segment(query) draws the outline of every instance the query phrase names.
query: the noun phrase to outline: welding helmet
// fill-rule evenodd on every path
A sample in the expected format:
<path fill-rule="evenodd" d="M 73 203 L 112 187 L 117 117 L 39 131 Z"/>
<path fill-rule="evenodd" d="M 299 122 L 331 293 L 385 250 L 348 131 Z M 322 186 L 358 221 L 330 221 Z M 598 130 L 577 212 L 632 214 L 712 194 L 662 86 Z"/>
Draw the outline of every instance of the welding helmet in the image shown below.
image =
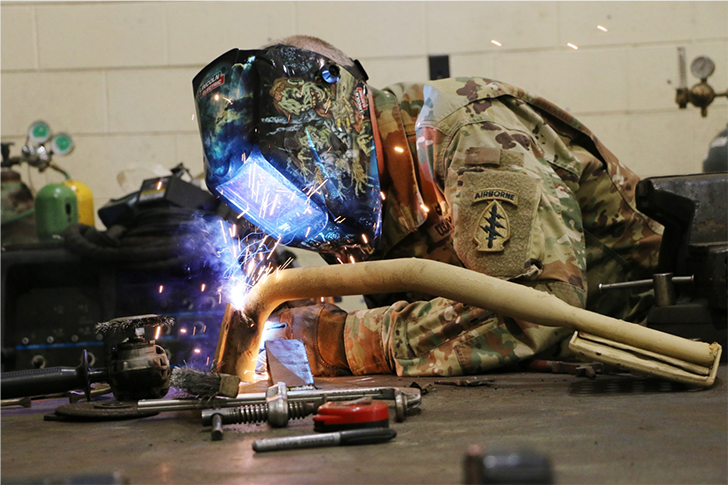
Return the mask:
<path fill-rule="evenodd" d="M 382 212 L 379 177 L 366 84 L 366 75 L 357 61 L 351 66 L 340 65 L 324 55 L 291 46 L 277 45 L 265 49 L 253 50 L 231 50 L 217 58 L 196 75 L 193 82 L 197 118 L 202 139 L 208 189 L 244 217 L 284 245 L 330 253 L 346 254 L 359 251 L 365 256 L 375 248 L 380 236 Z"/>

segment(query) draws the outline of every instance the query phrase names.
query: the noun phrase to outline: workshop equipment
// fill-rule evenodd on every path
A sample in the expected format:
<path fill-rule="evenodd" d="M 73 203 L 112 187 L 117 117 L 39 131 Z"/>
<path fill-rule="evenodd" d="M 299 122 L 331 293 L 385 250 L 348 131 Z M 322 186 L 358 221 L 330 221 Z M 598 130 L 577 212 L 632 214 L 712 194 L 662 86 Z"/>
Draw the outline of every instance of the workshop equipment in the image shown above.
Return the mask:
<path fill-rule="evenodd" d="M 687 338 L 728 344 L 728 287 L 726 281 L 728 273 L 728 173 L 717 173 L 654 177 L 641 180 L 636 187 L 636 205 L 641 212 L 661 223 L 665 227 L 661 245 L 657 272 L 651 281 L 634 281 L 602 286 L 602 290 L 629 286 L 654 287 L 656 302 L 647 315 L 647 326 Z"/>
<path fill-rule="evenodd" d="M 76 194 L 78 217 L 78 223 L 84 224 L 92 227 L 95 226 L 95 215 L 93 198 L 93 194 L 87 184 L 75 179 L 68 179 L 63 182 L 63 184 L 71 189 Z"/>
<path fill-rule="evenodd" d="M 380 401 L 374 401 L 370 396 L 353 401 L 339 402 L 327 402 L 317 408 L 316 414 L 313 418 L 315 431 L 322 432 L 329 432 L 363 428 L 380 428 L 389 426 L 389 417 L 388 406 Z"/>
<path fill-rule="evenodd" d="M 131 401 L 152 398 L 160 398 L 166 395 L 169 389 L 171 370 L 169 359 L 164 349 L 153 340 L 145 340 L 144 335 L 144 327 L 171 327 L 176 322 L 171 317 L 155 315 L 141 315 L 129 317 L 123 317 L 100 323 L 96 326 L 97 333 L 104 334 L 133 330 L 134 335 L 125 339 L 111 350 L 109 370 L 109 381 L 115 398 L 120 401 Z"/>
<path fill-rule="evenodd" d="M 38 237 L 40 241 L 47 241 L 61 235 L 66 228 L 70 225 L 78 222 L 78 207 L 77 198 L 73 190 L 65 184 L 46 184 L 37 194 L 35 200 L 36 228 Z"/>
<path fill-rule="evenodd" d="M 535 451 L 528 447 L 511 445 L 507 446 L 496 446 L 484 447 L 472 444 L 467 450 L 464 462 L 464 484 L 473 485 L 549 485 L 555 483 L 550 458 L 546 455 Z"/>
<path fill-rule="evenodd" d="M 315 407 L 312 403 L 298 402 L 289 402 L 285 407 L 273 406 L 269 403 L 258 405 L 253 404 L 234 408 L 206 409 L 202 411 L 202 426 L 212 426 L 211 432 L 212 440 L 222 440 L 222 424 L 234 424 L 267 423 L 274 427 L 284 427 L 290 419 L 301 419 L 315 412 Z"/>
<path fill-rule="evenodd" d="M 30 188 L 23 182 L 19 173 L 3 165 L 1 169 L 0 196 L 0 203 L 1 213 L 0 218 L 2 225 L 2 244 L 15 244 L 35 242 L 37 238 L 35 229 L 34 206 L 34 199 Z M 2 143 L 2 161 L 9 157 L 9 149 L 10 143 Z"/>
<path fill-rule="evenodd" d="M 713 61 L 706 56 L 699 56 L 692 61 L 690 68 L 691 73 L 701 81 L 689 88 L 687 86 L 686 65 L 685 52 L 685 47 L 678 47 L 679 86 L 676 90 L 676 95 L 675 100 L 680 109 L 685 109 L 689 102 L 701 110 L 701 116 L 706 117 L 708 107 L 716 97 L 728 96 L 728 90 L 718 93 L 707 83 L 707 78 L 711 76 L 715 69 L 715 65 Z"/>
<path fill-rule="evenodd" d="M 286 382 L 290 388 L 306 387 L 310 387 L 314 385 L 314 380 L 303 342 L 301 340 L 293 339 L 274 338 L 264 342 L 266 361 L 266 366 L 270 383 L 281 382 Z"/>
<path fill-rule="evenodd" d="M 31 124 L 28 130 L 25 144 L 22 148 L 20 156 L 10 157 L 10 143 L 3 143 L 2 158 L 2 165 L 6 180 L 10 181 L 16 179 L 10 167 L 25 163 L 42 173 L 50 167 L 62 174 L 66 180 L 62 183 L 52 183 L 45 186 L 36 194 L 34 208 L 26 210 L 18 214 L 12 214 L 9 207 L 3 207 L 3 224 L 19 220 L 34 213 L 37 236 L 41 241 L 46 241 L 60 235 L 66 227 L 79 221 L 79 213 L 83 217 L 82 222 L 94 225 L 93 196 L 88 186 L 77 180 L 72 180 L 67 172 L 52 161 L 54 155 L 59 156 L 69 155 L 75 147 L 72 137 L 65 133 L 53 134 L 48 123 L 39 120 Z M 10 201 L 9 197 L 3 197 L 4 204 Z"/>
<path fill-rule="evenodd" d="M 3 373 L 0 382 L 1 395 L 4 399 L 58 393 L 80 388 L 84 390 L 87 400 L 90 401 L 91 383 L 108 382 L 115 397 L 120 401 L 163 397 L 168 392 L 170 366 L 164 349 L 153 340 L 147 341 L 144 337 L 144 326 L 170 326 L 174 324 L 174 320 L 164 316 L 152 315 L 125 317 L 99 323 L 96 328 L 98 333 L 134 331 L 134 336 L 124 340 L 113 349 L 108 368 L 90 368 L 87 350 L 83 351 L 81 364 L 77 368 L 63 367 L 52 367 Z"/>
<path fill-rule="evenodd" d="M 262 404 L 250 404 L 234 408 L 206 409 L 202 411 L 202 426 L 212 426 L 212 440 L 222 440 L 222 424 L 258 423 L 267 422 L 273 427 L 285 427 L 290 419 L 300 419 L 313 413 L 317 407 L 312 403 L 300 401 L 288 401 L 288 389 L 285 383 L 280 382 L 273 386 L 269 387 L 266 393 L 266 402 Z"/>
<path fill-rule="evenodd" d="M 27 408 L 31 408 L 31 398 L 27 396 L 18 398 L 6 399 L 0 400 L 0 406 L 2 407 L 19 406 Z"/>
<path fill-rule="evenodd" d="M 81 422 L 96 421 L 111 421 L 141 418 L 157 415 L 158 411 L 142 410 L 138 409 L 134 402 L 124 402 L 111 399 L 87 402 L 80 402 L 65 404 L 55 409 L 54 413 L 44 415 L 44 420 L 49 421 L 77 421 Z"/>
<path fill-rule="evenodd" d="M 182 366 L 173 368 L 170 381 L 171 386 L 183 390 L 189 394 L 198 397 L 211 397 L 216 396 L 237 397 L 241 381 L 239 377 L 231 375 L 214 373 L 201 371 L 188 366 Z"/>
<path fill-rule="evenodd" d="M 238 317 L 222 327 L 215 358 L 219 372 L 235 373 L 243 379 L 254 369 L 255 361 L 248 358 L 251 349 L 258 349 L 265 321 L 273 310 L 282 302 L 303 298 L 412 291 L 443 297 L 542 325 L 568 328 L 576 331 L 570 342 L 570 347 L 580 359 L 601 362 L 699 387 L 711 386 L 714 382 L 722 349 L 719 344 L 692 341 L 572 306 L 552 295 L 529 287 L 437 261 L 410 258 L 405 259 L 363 262 L 353 264 L 295 268 L 276 272 L 261 280 L 247 295 L 245 307 Z M 245 327 L 243 332 L 233 327 L 235 323 Z M 247 341 L 236 339 L 242 334 L 248 337 Z"/>
<path fill-rule="evenodd" d="M 257 440 L 253 444 L 253 449 L 258 452 L 317 447 L 372 444 L 387 442 L 396 437 L 396 431 L 389 428 L 372 428 L 370 429 L 360 429 L 329 433 Z"/>
<path fill-rule="evenodd" d="M 90 401 L 91 383 L 108 381 L 108 369 L 104 368 L 95 369 L 89 367 L 89 358 L 85 349 L 82 355 L 81 363 L 77 368 L 67 367 L 53 367 L 31 370 L 25 370 L 1 373 L 0 378 L 0 394 L 3 400 L 17 398 L 61 393 L 76 389 L 83 389 L 86 395 L 87 400 Z"/>
<path fill-rule="evenodd" d="M 403 422 L 408 415 L 416 414 L 420 410 L 421 396 L 421 390 L 414 388 L 375 387 L 373 388 L 323 389 L 288 390 L 286 394 L 286 402 L 306 402 L 318 405 L 331 401 L 348 401 L 370 396 L 374 399 L 394 401 L 396 422 Z M 136 404 L 138 410 L 159 412 L 211 409 L 238 407 L 248 405 L 261 405 L 267 403 L 268 393 L 244 393 L 235 398 L 216 397 L 199 399 L 159 399 L 139 400 Z"/>
<path fill-rule="evenodd" d="M 65 156 L 70 154 L 76 146 L 69 134 L 63 133 L 53 134 L 49 125 L 41 119 L 32 123 L 28 128 L 25 145 L 21 149 L 21 156 L 9 157 L 9 148 L 14 143 L 3 143 L 8 147 L 3 149 L 2 167 L 9 167 L 26 163 L 35 168 L 41 173 L 50 168 L 62 174 L 66 179 L 70 179 L 68 173 L 53 162 L 53 155 Z M 50 142 L 49 146 L 45 145 Z"/>

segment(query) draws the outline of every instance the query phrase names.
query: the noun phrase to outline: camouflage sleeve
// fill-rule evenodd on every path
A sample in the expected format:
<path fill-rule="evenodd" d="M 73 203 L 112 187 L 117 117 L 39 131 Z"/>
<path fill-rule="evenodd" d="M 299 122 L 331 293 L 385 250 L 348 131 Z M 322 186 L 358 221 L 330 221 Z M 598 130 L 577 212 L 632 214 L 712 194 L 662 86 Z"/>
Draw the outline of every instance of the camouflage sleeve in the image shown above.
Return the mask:
<path fill-rule="evenodd" d="M 409 303 L 402 301 L 388 307 L 352 312 L 347 318 L 345 333 L 346 354 L 351 372 L 356 375 L 388 373 L 411 376 L 458 375 L 478 373 L 513 364 L 557 343 L 572 332 L 552 327 L 541 327 L 522 321 L 496 315 L 492 312 L 442 298 L 436 298 L 432 300 Z"/>
<path fill-rule="evenodd" d="M 462 264 L 469 269 L 505 279 L 513 280 L 553 294 L 574 305 L 584 307 L 586 302 L 586 272 L 585 245 L 580 208 L 571 190 L 556 173 L 548 159 L 560 158 L 564 164 L 575 160 L 568 149 L 553 132 L 543 135 L 547 128 L 541 120 L 534 135 L 534 124 L 540 119 L 522 103 L 509 106 L 494 98 L 483 110 L 461 110 L 467 122 L 460 124 L 449 138 L 442 131 L 423 127 L 418 134 L 428 144 L 430 167 L 444 196 L 443 205 L 452 217 L 453 231 L 450 242 Z M 388 307 L 354 313 L 348 316 L 345 334 L 349 366 L 355 374 L 395 372 L 400 375 L 456 375 L 483 372 L 509 365 L 552 349 L 570 333 L 565 329 L 535 325 L 441 298 L 428 301 L 400 302 Z"/>

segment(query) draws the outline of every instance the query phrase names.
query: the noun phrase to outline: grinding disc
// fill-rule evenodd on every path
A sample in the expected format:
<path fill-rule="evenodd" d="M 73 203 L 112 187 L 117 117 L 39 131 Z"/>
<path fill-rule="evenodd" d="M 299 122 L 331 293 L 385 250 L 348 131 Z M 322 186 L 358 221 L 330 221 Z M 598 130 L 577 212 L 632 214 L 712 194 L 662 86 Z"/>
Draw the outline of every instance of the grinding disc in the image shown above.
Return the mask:
<path fill-rule="evenodd" d="M 57 419 L 61 420 L 84 421 L 96 421 L 119 420 L 149 417 L 159 413 L 154 411 L 139 410 L 135 402 L 123 402 L 112 400 L 107 401 L 102 401 L 82 402 L 62 405 L 55 410 L 55 415 L 48 415 L 47 420 Z"/>

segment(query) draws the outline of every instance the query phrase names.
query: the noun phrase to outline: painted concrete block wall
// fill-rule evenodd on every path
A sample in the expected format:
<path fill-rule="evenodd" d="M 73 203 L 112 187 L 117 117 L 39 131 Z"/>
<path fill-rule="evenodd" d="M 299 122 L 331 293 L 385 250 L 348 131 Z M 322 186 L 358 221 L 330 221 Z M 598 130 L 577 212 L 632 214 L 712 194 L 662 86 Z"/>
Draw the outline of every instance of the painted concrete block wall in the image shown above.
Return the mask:
<path fill-rule="evenodd" d="M 70 132 L 76 142 L 75 152 L 57 162 L 93 189 L 97 208 L 109 200 L 126 194 L 116 175 L 127 168 L 166 170 L 182 162 L 194 173 L 202 173 L 202 157 L 191 93 L 191 79 L 197 71 L 218 55 L 232 47 L 251 48 L 290 34 L 312 34 L 330 41 L 365 64 L 372 86 L 381 87 L 400 81 L 426 81 L 429 55 L 449 54 L 452 76 L 478 75 L 509 82 L 555 102 L 586 123 L 614 153 L 641 176 L 699 172 L 710 139 L 727 124 L 728 108 L 726 97 L 715 100 L 706 119 L 694 108 L 679 110 L 673 99 L 678 80 L 677 46 L 685 46 L 688 62 L 699 55 L 711 56 L 717 67 L 709 82 L 718 92 L 728 88 L 728 2 L 452 2 L 448 1 L 366 2 L 145 2 L 3 2 L 0 6 L 1 137 L 19 150 L 30 122 L 44 118 L 54 130 Z M 22 170 L 36 189 L 60 177 L 56 174 Z"/>

